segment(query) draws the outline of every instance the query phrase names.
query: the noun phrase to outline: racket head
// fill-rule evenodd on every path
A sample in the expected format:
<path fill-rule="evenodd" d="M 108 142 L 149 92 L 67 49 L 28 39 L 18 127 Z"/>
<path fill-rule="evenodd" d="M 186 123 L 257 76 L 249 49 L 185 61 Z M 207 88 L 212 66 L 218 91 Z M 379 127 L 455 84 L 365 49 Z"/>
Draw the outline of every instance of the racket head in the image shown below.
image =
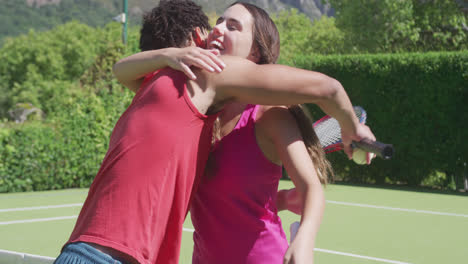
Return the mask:
<path fill-rule="evenodd" d="M 292 243 L 297 233 L 300 226 L 300 222 L 297 221 L 293 223 L 290 226 L 290 244 Z"/>
<path fill-rule="evenodd" d="M 313 123 L 314 130 L 318 138 L 325 153 L 329 153 L 341 150 L 343 149 L 342 141 L 341 136 L 341 129 L 339 124 L 337 120 L 330 116 L 327 115 Z M 356 115 L 360 123 L 365 124 L 367 118 L 367 114 L 365 110 L 360 106 L 354 106 L 353 108 Z"/>

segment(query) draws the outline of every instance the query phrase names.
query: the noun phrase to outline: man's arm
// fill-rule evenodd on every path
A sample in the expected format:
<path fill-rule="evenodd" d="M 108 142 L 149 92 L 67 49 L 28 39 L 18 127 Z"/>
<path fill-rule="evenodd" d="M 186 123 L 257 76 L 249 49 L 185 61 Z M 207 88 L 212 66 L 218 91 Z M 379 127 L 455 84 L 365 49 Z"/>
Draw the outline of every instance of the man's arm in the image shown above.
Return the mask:
<path fill-rule="evenodd" d="M 347 155 L 351 159 L 352 153 L 350 145 L 352 140 L 359 141 L 365 138 L 376 140 L 369 128 L 360 125 L 355 115 L 350 101 L 342 85 L 336 80 L 321 73 L 289 67 L 282 65 L 258 65 L 247 60 L 228 56 L 221 56 L 226 65 L 222 73 L 213 74 L 203 71 L 197 71 L 197 76 L 205 78 L 208 88 L 216 90 L 215 103 L 232 100 L 265 105 L 287 105 L 307 103 L 315 103 L 326 113 L 339 121 L 342 131 L 342 137 Z"/>
<path fill-rule="evenodd" d="M 170 67 L 183 72 L 190 78 L 195 80 L 196 78 L 189 66 L 195 66 L 208 71 L 212 72 L 216 71 L 220 72 L 225 65 L 217 55 L 217 51 L 211 50 L 206 50 L 195 47 L 187 47 L 185 48 L 169 48 L 142 52 L 134 54 L 119 61 L 113 66 L 113 72 L 119 82 L 131 90 L 136 92 L 140 87 L 145 75 L 159 69 L 166 67 Z"/>

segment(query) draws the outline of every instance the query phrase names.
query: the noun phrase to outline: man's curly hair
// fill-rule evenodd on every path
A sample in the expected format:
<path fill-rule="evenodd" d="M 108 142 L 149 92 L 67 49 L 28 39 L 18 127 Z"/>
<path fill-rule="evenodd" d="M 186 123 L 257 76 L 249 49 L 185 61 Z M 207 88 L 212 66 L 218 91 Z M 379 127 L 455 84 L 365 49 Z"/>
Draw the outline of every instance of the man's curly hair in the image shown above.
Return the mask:
<path fill-rule="evenodd" d="M 140 46 L 141 51 L 153 50 L 170 47 L 184 47 L 188 44 L 188 40 L 196 27 L 200 27 L 203 30 L 211 30 L 211 26 L 209 25 L 208 18 L 204 13 L 199 5 L 189 0 L 161 0 L 158 6 L 154 8 L 143 16 L 143 24 L 141 29 Z"/>

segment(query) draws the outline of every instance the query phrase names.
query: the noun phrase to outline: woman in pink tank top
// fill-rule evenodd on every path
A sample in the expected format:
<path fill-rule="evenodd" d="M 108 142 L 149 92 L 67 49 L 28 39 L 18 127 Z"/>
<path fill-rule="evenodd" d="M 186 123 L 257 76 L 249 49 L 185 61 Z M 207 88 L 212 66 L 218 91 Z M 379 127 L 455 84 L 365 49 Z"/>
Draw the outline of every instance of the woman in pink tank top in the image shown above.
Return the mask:
<path fill-rule="evenodd" d="M 283 258 L 289 247 L 278 214 L 278 209 L 285 209 L 285 205 L 277 204 L 289 201 L 284 196 L 288 191 L 282 193 L 279 201 L 277 193 L 279 181 L 282 175 L 281 158 L 297 187 L 303 188 L 300 192 L 304 195 L 305 207 L 302 228 L 303 236 L 290 246 L 303 247 L 298 249 L 291 248 L 291 253 L 296 253 L 294 257 L 295 263 L 304 260 L 311 264 L 315 235 L 323 212 L 324 200 L 320 182 L 301 135 L 296 118 L 306 118 L 298 105 L 289 109 L 280 107 L 268 107 L 256 105 L 246 105 L 239 116 L 232 119 L 237 121 L 234 128 L 226 135 L 227 130 L 223 129 L 230 124 L 221 118 L 221 132 L 224 136 L 214 146 L 206 175 L 202 180 L 192 203 L 191 211 L 192 221 L 195 228 L 193 263 L 245 263 L 266 264 L 283 263 Z M 326 164 L 323 152 L 318 144 L 314 144 L 310 150 Z M 267 149 L 275 146 L 281 149 L 278 153 L 266 153 Z M 297 213 L 303 210 L 297 206 L 302 204 L 292 201 Z M 227 110 L 235 110 L 242 105 L 237 104 L 230 106 Z M 283 141 L 269 144 L 270 134 L 272 141 Z M 264 133 L 268 130 L 278 132 Z"/>
<path fill-rule="evenodd" d="M 280 107 L 249 105 L 236 102 L 226 106 L 220 116 L 217 139 L 211 154 L 206 173 L 200 184 L 192 202 L 191 211 L 192 222 L 195 228 L 193 260 L 193 264 L 240 264 L 244 263 L 259 264 L 291 263 L 313 263 L 313 250 L 316 236 L 322 217 L 325 201 L 321 183 L 326 183 L 331 168 L 313 130 L 311 121 L 300 106 Z M 273 22 L 263 10 L 253 5 L 244 3 L 235 3 L 224 12 L 208 38 L 208 48 L 220 49 L 220 53 L 245 57 L 259 64 L 275 63 L 279 54 L 279 36 Z M 302 214 L 301 225 L 294 241 L 289 246 L 277 211 L 286 209 Z M 297 189 L 278 191 L 278 186 L 282 173 L 283 164 Z"/>

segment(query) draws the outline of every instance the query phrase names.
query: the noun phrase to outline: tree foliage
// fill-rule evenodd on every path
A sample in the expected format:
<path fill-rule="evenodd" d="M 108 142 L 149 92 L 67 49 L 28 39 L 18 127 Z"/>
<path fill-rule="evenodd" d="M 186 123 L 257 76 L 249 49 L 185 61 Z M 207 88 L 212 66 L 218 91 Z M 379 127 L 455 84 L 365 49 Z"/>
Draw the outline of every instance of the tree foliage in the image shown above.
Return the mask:
<path fill-rule="evenodd" d="M 6 117 L 6 112 L 18 103 L 29 103 L 48 113 L 47 102 L 55 96 L 59 96 L 60 92 L 55 90 L 61 88 L 56 84 L 66 81 L 77 80 L 95 63 L 99 55 L 104 53 L 110 49 L 119 49 L 123 51 L 123 47 L 120 41 L 120 25 L 114 23 L 105 28 L 97 29 L 75 22 L 71 22 L 45 32 L 39 32 L 31 31 L 27 34 L 16 38 L 8 39 L 0 50 L 0 95 L 0 117 Z M 105 71 L 110 72 L 108 65 Z"/>
<path fill-rule="evenodd" d="M 339 29 L 343 30 L 346 41 L 351 49 L 344 51 L 353 53 L 368 52 L 391 52 L 424 51 L 461 50 L 468 48 L 468 40 L 467 16 L 457 2 L 452 0 L 432 0 L 428 1 L 422 0 L 328 0 L 336 11 L 336 22 Z"/>
<path fill-rule="evenodd" d="M 310 54 L 312 53 L 327 54 L 339 53 L 344 47 L 344 34 L 335 25 L 335 19 L 324 16 L 317 20 L 312 21 L 306 16 L 295 9 L 290 9 L 292 10 L 283 11 L 272 17 L 277 27 L 280 34 L 281 48 L 280 61 L 283 62 L 290 61 L 298 52 L 302 54 Z"/>
<path fill-rule="evenodd" d="M 310 31 L 312 24 L 309 18 L 303 14 L 299 13 L 295 8 L 291 10 L 285 11 L 280 12 L 276 17 L 272 17 L 277 27 L 280 34 L 280 53 L 280 58 L 283 60 L 288 60 L 294 57 L 296 51 L 300 50 L 306 53 L 310 52 L 306 44 L 310 35 Z"/>
<path fill-rule="evenodd" d="M 116 0 L 101 1 L 91 0 L 61 0 L 59 4 L 54 4 L 44 5 L 40 7 L 32 6 L 28 6 L 25 0 L 2 0 L 0 11 L 0 44 L 5 37 L 11 36 L 15 36 L 26 33 L 31 29 L 38 31 L 48 30 L 65 23 L 75 20 L 93 27 L 97 26 L 102 27 L 111 22 L 113 17 L 117 15 L 122 9 L 122 0 Z M 137 21 L 139 22 L 141 18 L 138 16 Z"/>
<path fill-rule="evenodd" d="M 123 47 L 120 37 L 120 25 L 113 23 L 103 28 L 94 28 L 75 22 L 71 22 L 45 32 L 30 32 L 29 34 L 8 40 L 0 50 L 0 101 L 1 119 L 0 126 L 0 192 L 40 190 L 89 186 L 97 171 L 107 148 L 109 135 L 116 121 L 131 101 L 132 93 L 122 88 L 113 77 L 111 69 L 112 65 L 128 51 Z M 42 109 L 45 115 L 37 121 L 29 119 L 20 125 L 8 120 L 6 112 L 19 105 L 29 105 Z M 133 47 L 136 39 L 135 34 L 131 32 L 129 40 Z"/>
<path fill-rule="evenodd" d="M 451 0 L 439 0 L 427 1 L 413 0 L 415 17 L 415 21 L 419 31 L 420 37 L 417 45 L 423 50 L 431 50 L 435 51 L 440 50 L 459 50 L 468 49 L 468 12 L 463 13 L 463 8 L 458 2 Z"/>
<path fill-rule="evenodd" d="M 310 34 L 307 43 L 313 53 L 326 54 L 336 54 L 342 52 L 346 47 L 345 42 L 344 35 L 343 31 L 337 28 L 335 24 L 335 18 L 331 17 L 323 16 L 321 18 L 312 22 L 312 26 L 310 30 Z"/>
<path fill-rule="evenodd" d="M 436 2 L 449 5 L 449 1 L 423 1 L 431 4 L 415 11 L 415 3 L 402 5 L 400 0 L 393 3 L 383 1 L 394 12 L 403 12 L 395 17 L 378 9 L 382 2 L 374 3 L 375 11 L 383 17 L 398 22 L 386 23 L 375 17 L 374 34 L 362 33 L 379 45 L 359 47 L 350 36 L 355 28 L 341 28 L 339 19 L 324 17 L 313 21 L 296 10 L 285 11 L 274 17 L 281 36 L 281 63 L 321 71 L 338 79 L 349 89 L 351 96 L 368 102 L 367 108 L 376 118 L 369 121 L 375 132 L 388 141 L 397 144 L 402 157 L 411 155 L 411 159 L 398 160 L 394 163 L 376 161 L 376 165 L 363 174 L 363 168 L 348 170 L 348 161 L 333 160 L 344 170 L 344 179 L 361 181 L 392 182 L 407 182 L 416 185 L 427 179 L 426 174 L 443 171 L 448 175 L 461 175 L 466 172 L 467 148 L 449 149 L 456 144 L 461 145 L 466 134 L 468 121 L 465 113 L 467 93 L 466 84 L 468 67 L 466 53 L 404 54 L 332 56 L 316 56 L 316 53 L 328 54 L 351 52 L 370 52 L 430 49 L 467 49 L 462 37 L 463 30 L 453 30 L 457 25 L 465 23 L 464 17 L 460 17 L 456 7 L 452 16 L 429 8 Z M 138 51 L 138 28 L 131 28 L 126 49 L 121 42 L 121 25 L 113 22 L 105 27 L 95 28 L 76 22 L 70 22 L 44 32 L 31 30 L 28 34 L 6 40 L 0 51 L 0 192 L 51 189 L 89 186 L 98 169 L 107 148 L 108 138 L 114 124 L 130 102 L 133 94 L 120 86 L 112 75 L 111 67 L 119 58 Z M 45 116 L 17 125 L 9 119 L 7 112 L 18 104 L 39 108 Z M 388 129 L 388 120 L 401 127 L 410 126 L 413 134 L 398 135 Z M 460 130 L 446 131 L 447 124 L 461 124 Z M 419 38 L 415 40 L 401 36 L 413 36 L 414 31 Z M 445 186 L 448 182 L 446 177 L 440 185 Z M 426 120 L 438 120 L 437 124 Z M 421 43 L 423 39 L 431 44 Z"/>

